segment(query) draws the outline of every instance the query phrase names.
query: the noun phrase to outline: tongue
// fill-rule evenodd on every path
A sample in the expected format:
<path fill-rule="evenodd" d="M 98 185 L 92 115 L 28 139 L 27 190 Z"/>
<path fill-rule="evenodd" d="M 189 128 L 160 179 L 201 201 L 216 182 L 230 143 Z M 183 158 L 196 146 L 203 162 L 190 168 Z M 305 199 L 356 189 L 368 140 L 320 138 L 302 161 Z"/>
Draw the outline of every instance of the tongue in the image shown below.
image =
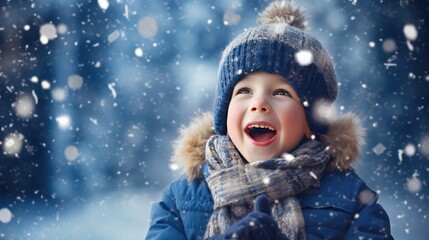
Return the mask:
<path fill-rule="evenodd" d="M 252 138 L 257 142 L 265 142 L 271 139 L 274 135 L 274 133 L 272 132 L 266 132 L 262 133 L 256 133 L 252 134 Z"/>

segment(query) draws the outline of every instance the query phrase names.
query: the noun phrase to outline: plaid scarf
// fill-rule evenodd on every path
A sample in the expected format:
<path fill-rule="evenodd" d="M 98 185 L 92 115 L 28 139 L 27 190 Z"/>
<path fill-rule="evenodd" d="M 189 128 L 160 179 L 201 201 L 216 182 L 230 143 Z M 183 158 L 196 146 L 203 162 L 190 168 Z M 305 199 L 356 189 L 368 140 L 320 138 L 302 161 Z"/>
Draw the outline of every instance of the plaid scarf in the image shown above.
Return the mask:
<path fill-rule="evenodd" d="M 230 226 L 245 216 L 253 210 L 253 202 L 256 196 L 265 193 L 271 202 L 272 215 L 276 221 L 281 231 L 280 239 L 305 239 L 304 222 L 299 202 L 295 196 L 313 186 L 318 186 L 325 169 L 329 161 L 329 152 L 319 141 L 312 140 L 301 143 L 298 147 L 285 158 L 281 157 L 246 164 L 227 135 L 213 135 L 206 144 L 206 160 L 208 164 L 209 176 L 206 176 L 206 180 L 213 196 L 214 202 L 214 211 L 207 226 L 205 239 L 222 233 Z"/>

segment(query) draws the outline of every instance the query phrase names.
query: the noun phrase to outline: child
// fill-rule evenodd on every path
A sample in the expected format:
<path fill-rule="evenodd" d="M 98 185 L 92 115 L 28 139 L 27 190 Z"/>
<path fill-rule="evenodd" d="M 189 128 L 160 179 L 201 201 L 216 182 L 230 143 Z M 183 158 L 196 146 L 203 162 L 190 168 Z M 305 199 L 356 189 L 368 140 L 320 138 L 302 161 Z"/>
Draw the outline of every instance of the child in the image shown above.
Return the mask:
<path fill-rule="evenodd" d="M 391 239 L 389 219 L 385 211 L 377 202 L 377 194 L 368 188 L 351 167 L 351 163 L 357 158 L 363 132 L 356 117 L 350 114 L 334 119 L 323 118 L 318 112 L 336 99 L 338 91 L 336 77 L 330 57 L 319 41 L 304 31 L 305 19 L 301 10 L 284 2 L 274 2 L 260 15 L 259 26 L 247 30 L 232 41 L 224 51 L 220 65 L 214 116 L 207 114 L 194 120 L 192 124 L 181 132 L 181 139 L 177 141 L 174 159 L 185 165 L 186 175 L 175 181 L 164 191 L 161 201 L 152 206 L 151 223 L 147 239 Z M 214 117 L 214 133 L 212 122 Z"/>

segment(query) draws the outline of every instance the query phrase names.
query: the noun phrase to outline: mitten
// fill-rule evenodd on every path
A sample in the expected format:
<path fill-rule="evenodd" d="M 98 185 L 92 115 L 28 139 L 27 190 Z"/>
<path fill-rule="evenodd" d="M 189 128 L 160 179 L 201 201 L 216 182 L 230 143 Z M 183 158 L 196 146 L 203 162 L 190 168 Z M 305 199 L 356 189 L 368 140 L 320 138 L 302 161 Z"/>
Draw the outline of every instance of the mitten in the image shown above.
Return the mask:
<path fill-rule="evenodd" d="M 278 226 L 271 214 L 271 210 L 270 206 L 269 201 L 266 195 L 259 195 L 256 199 L 254 205 L 254 210 L 234 224 L 227 228 L 224 234 L 212 237 L 211 240 L 230 239 L 245 239 L 256 240 L 265 239 L 263 240 L 275 239 L 279 231 Z"/>

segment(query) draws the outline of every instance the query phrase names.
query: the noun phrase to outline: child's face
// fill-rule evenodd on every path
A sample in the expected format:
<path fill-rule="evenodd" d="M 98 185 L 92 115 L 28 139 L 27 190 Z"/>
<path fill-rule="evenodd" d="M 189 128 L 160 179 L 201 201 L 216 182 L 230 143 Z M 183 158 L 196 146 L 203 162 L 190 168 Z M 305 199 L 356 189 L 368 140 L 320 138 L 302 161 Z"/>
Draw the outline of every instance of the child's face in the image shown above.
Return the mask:
<path fill-rule="evenodd" d="M 228 109 L 227 122 L 227 132 L 232 141 L 239 151 L 248 162 L 271 159 L 279 156 L 295 148 L 307 133 L 307 137 L 311 134 L 306 119 L 303 107 L 295 90 L 279 75 L 262 72 L 257 72 L 248 75 L 236 84 Z"/>

